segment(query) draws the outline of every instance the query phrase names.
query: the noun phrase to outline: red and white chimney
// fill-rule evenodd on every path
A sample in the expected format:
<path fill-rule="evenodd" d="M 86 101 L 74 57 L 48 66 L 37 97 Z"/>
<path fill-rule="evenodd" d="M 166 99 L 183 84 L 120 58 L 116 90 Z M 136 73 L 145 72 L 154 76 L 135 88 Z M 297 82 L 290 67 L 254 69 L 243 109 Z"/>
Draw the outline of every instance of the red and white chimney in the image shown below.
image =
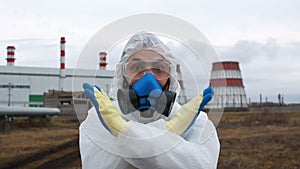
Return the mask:
<path fill-rule="evenodd" d="M 178 97 L 178 102 L 182 105 L 186 103 L 187 101 L 186 94 L 183 82 L 182 74 L 181 71 L 179 63 L 178 65 L 177 63 L 176 68 L 178 82 L 181 88 L 181 91 Z"/>
<path fill-rule="evenodd" d="M 66 76 L 65 73 L 65 44 L 66 40 L 65 42 L 65 37 L 61 37 L 60 42 L 60 68 L 59 83 L 59 90 L 63 91 L 64 87 L 64 80 Z"/>
<path fill-rule="evenodd" d="M 15 56 L 14 57 L 15 51 L 15 47 L 13 46 L 7 46 L 7 59 L 6 57 L 7 62 L 7 66 L 14 66 Z"/>
<path fill-rule="evenodd" d="M 107 53 L 105 52 L 101 52 L 99 53 L 100 57 L 99 68 L 102 70 L 106 70 L 107 62 L 106 61 L 106 57 Z"/>

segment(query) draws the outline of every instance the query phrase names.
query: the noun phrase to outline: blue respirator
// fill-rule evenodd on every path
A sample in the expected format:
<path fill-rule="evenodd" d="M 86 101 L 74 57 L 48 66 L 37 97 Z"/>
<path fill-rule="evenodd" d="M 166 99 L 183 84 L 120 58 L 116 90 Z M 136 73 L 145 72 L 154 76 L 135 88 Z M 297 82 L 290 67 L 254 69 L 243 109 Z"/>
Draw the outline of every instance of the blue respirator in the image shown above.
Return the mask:
<path fill-rule="evenodd" d="M 133 84 L 131 87 L 127 88 L 119 89 L 117 93 L 118 101 L 121 111 L 125 114 L 131 113 L 137 110 L 141 112 L 141 116 L 147 118 L 152 116 L 155 111 L 167 117 L 168 117 L 172 108 L 174 102 L 176 98 L 176 93 L 171 91 L 167 91 L 163 90 L 163 89 L 159 83 L 151 73 L 146 73 L 143 77 Z"/>

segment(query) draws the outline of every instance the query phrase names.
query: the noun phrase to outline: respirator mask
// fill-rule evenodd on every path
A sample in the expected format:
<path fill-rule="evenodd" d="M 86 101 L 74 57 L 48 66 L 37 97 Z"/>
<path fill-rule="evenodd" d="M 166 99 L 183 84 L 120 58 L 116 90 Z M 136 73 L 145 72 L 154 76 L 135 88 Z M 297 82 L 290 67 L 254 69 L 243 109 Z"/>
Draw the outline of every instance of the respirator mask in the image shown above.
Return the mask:
<path fill-rule="evenodd" d="M 134 120 L 145 123 L 169 116 L 176 98 L 175 86 L 176 80 L 171 78 L 176 74 L 173 64 L 173 57 L 169 51 L 168 47 L 162 42 L 155 35 L 151 33 L 140 32 L 131 37 L 124 48 L 120 62 L 121 64 L 117 66 L 118 70 L 118 81 L 116 81 L 118 86 L 117 91 L 112 93 L 117 93 L 118 102 L 124 118 L 130 120 Z M 139 55 L 141 57 L 134 57 L 135 54 Z M 141 50 L 143 53 L 138 54 Z"/>
<path fill-rule="evenodd" d="M 154 119 L 159 118 L 158 116 L 164 115 L 164 116 L 168 117 L 173 105 L 176 98 L 176 93 L 172 91 L 164 90 L 162 86 L 159 83 L 154 75 L 157 75 L 157 71 L 156 73 L 144 73 L 144 75 L 131 86 L 127 88 L 123 88 L 118 90 L 117 94 L 118 100 L 119 105 L 122 112 L 125 115 L 132 113 L 136 115 L 137 113 L 141 118 L 145 118 Z M 168 79 L 167 84 L 169 83 Z"/>

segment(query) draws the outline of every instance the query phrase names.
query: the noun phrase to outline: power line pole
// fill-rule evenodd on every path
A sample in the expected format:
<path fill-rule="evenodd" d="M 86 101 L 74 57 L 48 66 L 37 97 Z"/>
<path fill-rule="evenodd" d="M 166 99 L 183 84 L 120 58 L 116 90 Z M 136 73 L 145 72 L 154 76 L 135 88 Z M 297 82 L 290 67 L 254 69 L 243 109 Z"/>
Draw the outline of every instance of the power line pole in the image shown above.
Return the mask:
<path fill-rule="evenodd" d="M 9 81 L 8 86 L 8 106 L 11 106 L 11 94 L 12 96 L 11 91 L 11 87 L 12 85 Z"/>

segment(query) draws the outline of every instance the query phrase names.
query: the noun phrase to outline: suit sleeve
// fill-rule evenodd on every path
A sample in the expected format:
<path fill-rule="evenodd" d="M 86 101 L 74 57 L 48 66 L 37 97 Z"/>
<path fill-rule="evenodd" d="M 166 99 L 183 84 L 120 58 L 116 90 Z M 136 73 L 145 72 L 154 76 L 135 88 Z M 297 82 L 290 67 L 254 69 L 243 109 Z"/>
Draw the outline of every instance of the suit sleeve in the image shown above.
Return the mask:
<path fill-rule="evenodd" d="M 186 138 L 179 142 L 171 148 L 154 156 L 141 158 L 123 158 L 132 165 L 138 168 L 158 168 L 169 169 L 183 168 L 190 169 L 195 168 L 212 169 L 217 167 L 217 165 L 219 154 L 220 146 L 216 130 L 212 122 L 208 119 L 206 114 L 203 112 L 199 116 L 196 123 L 186 137 Z M 165 143 L 162 144 L 168 144 L 164 142 L 171 140 L 169 139 L 165 139 L 160 141 Z M 172 141 L 170 144 L 174 144 Z M 179 136 L 176 135 L 176 137 L 181 137 Z M 172 138 L 173 140 L 177 138 Z M 152 146 L 157 146 L 155 144 Z M 155 149 L 154 147 L 150 149 Z"/>
<path fill-rule="evenodd" d="M 212 168 L 216 168 L 218 159 L 220 146 L 215 127 L 209 119 L 208 119 L 206 114 L 201 112 L 195 124 L 185 138 L 172 133 L 168 132 L 164 125 L 164 120 L 161 119 L 151 123 L 145 124 L 130 121 L 130 130 L 121 131 L 117 137 L 113 137 L 101 124 L 97 118 L 95 111 L 90 111 L 88 117 L 80 126 L 80 150 L 83 168 L 138 168 L 142 169 L 155 168 L 169 169 L 184 168 L 203 168 L 207 169 Z"/>
<path fill-rule="evenodd" d="M 88 118 L 83 122 L 82 123 L 79 128 L 79 141 L 80 151 L 82 166 L 83 169 L 108 169 L 106 168 L 121 169 L 134 168 L 133 166 L 126 161 L 121 157 L 116 155 L 105 149 L 101 146 L 102 145 L 97 143 L 97 137 L 92 137 L 91 133 L 90 135 L 89 133 L 91 129 L 92 130 L 96 129 L 98 133 L 106 132 L 106 128 L 105 130 L 101 125 L 100 122 L 96 121 L 95 114 L 95 110 L 91 109 L 89 112 Z M 101 137 L 101 138 L 105 140 L 106 139 Z"/>

